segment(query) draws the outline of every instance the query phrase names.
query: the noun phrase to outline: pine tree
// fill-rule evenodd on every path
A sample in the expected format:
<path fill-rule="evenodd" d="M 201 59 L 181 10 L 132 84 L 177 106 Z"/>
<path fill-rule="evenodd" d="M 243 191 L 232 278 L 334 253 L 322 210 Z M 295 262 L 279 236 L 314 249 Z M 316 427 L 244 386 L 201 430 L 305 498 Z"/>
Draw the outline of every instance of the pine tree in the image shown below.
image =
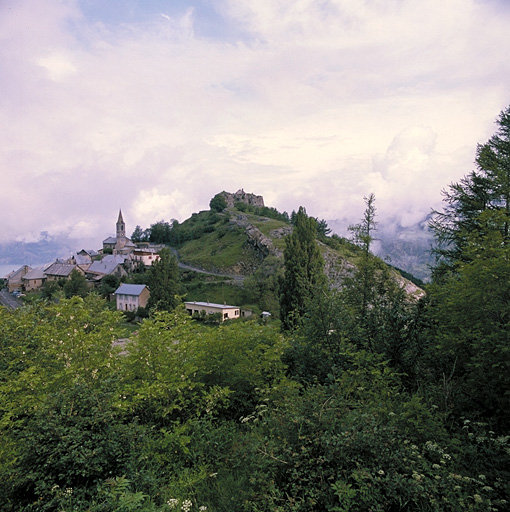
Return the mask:
<path fill-rule="evenodd" d="M 488 234 L 487 228 L 501 231 L 504 245 L 510 242 L 510 108 L 501 112 L 497 121 L 498 128 L 495 134 L 484 144 L 477 146 L 476 168 L 457 183 L 452 183 L 443 193 L 445 205 L 443 211 L 435 211 L 430 225 L 436 239 L 437 245 L 435 252 L 437 256 L 436 276 L 442 275 L 446 271 L 452 271 L 458 263 L 468 261 L 467 245 L 471 235 L 476 232 L 481 236 Z M 497 225 L 493 224 L 489 226 L 484 222 L 480 222 L 480 216 L 484 211 L 503 212 Z"/>
<path fill-rule="evenodd" d="M 315 294 L 322 292 L 326 285 L 326 278 L 324 272 L 324 262 L 316 240 L 317 232 L 317 223 L 315 219 L 307 216 L 305 208 L 301 207 L 295 216 L 293 233 L 287 237 L 284 258 L 285 271 L 280 283 L 280 316 L 284 331 L 298 327 L 310 301 Z"/>

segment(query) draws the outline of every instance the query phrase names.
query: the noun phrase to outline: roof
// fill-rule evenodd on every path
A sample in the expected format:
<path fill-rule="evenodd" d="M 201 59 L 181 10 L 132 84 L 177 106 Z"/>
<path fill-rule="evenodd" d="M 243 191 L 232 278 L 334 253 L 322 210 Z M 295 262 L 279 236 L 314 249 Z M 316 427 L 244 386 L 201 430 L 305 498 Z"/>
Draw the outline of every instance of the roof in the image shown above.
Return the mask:
<path fill-rule="evenodd" d="M 98 254 L 99 253 L 95 250 L 91 249 L 82 249 L 82 250 L 77 253 L 80 254 L 84 253 L 88 254 L 90 256 L 97 256 Z"/>
<path fill-rule="evenodd" d="M 102 260 L 100 261 L 95 261 L 88 267 L 87 272 L 90 273 L 103 274 L 107 275 L 113 273 L 120 263 L 116 261 L 108 261 Z"/>
<path fill-rule="evenodd" d="M 115 237 L 108 237 L 107 239 L 103 240 L 103 244 L 116 244 L 117 242 L 117 238 Z"/>
<path fill-rule="evenodd" d="M 47 268 L 44 272 L 46 275 L 50 275 L 61 276 L 66 277 L 70 275 L 72 271 L 76 269 L 76 265 L 67 264 L 56 262 Z"/>
<path fill-rule="evenodd" d="M 19 269 L 15 270 L 12 271 L 5 276 L 6 279 L 11 280 L 12 280 L 17 277 L 21 278 L 22 276 L 31 270 L 33 268 L 27 265 L 22 265 Z"/>
<path fill-rule="evenodd" d="M 43 279 L 47 278 L 42 267 L 38 267 L 36 268 L 31 270 L 22 278 L 26 280 Z"/>
<path fill-rule="evenodd" d="M 130 295 L 139 296 L 143 291 L 146 287 L 148 289 L 146 285 L 140 284 L 127 284 L 125 283 L 120 285 L 118 289 L 115 292 L 116 295 L 122 294 L 125 295 Z"/>
<path fill-rule="evenodd" d="M 211 307 L 219 309 L 241 309 L 237 306 L 234 306 L 230 305 L 213 303 L 205 302 L 195 302 L 197 301 L 189 302 L 189 301 L 184 303 L 187 305 L 193 305 L 207 307 Z"/>
<path fill-rule="evenodd" d="M 91 262 L 91 258 L 90 255 L 86 254 L 86 255 L 78 253 L 77 253 L 72 256 L 78 265 L 88 264 Z"/>
<path fill-rule="evenodd" d="M 100 260 L 103 262 L 115 262 L 118 264 L 122 264 L 126 261 L 126 256 L 117 254 L 114 255 L 112 254 L 110 255 L 106 255 Z"/>

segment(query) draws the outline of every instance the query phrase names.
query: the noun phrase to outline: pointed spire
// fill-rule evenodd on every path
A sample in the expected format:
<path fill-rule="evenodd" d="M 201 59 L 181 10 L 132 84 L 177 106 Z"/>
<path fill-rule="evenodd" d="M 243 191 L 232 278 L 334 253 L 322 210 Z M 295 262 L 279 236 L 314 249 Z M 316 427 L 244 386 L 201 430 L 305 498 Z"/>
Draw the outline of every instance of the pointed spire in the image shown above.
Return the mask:
<path fill-rule="evenodd" d="M 117 238 L 125 237 L 125 224 L 123 219 L 121 210 L 119 208 L 119 215 L 116 226 L 116 232 Z"/>

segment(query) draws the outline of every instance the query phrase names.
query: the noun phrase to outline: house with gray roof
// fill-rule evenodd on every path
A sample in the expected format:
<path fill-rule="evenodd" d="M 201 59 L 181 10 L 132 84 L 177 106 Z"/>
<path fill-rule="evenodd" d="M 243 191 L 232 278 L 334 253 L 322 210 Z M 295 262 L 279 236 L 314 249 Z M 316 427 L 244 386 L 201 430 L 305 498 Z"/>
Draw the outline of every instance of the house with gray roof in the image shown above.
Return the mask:
<path fill-rule="evenodd" d="M 149 288 L 145 285 L 139 284 L 130 284 L 122 283 L 115 292 L 116 300 L 116 306 L 117 310 L 128 311 L 135 311 L 140 307 L 146 307 L 150 296 Z"/>
<path fill-rule="evenodd" d="M 47 278 L 45 273 L 43 267 L 38 267 L 31 270 L 26 274 L 22 278 L 23 285 L 23 289 L 28 292 L 36 290 L 42 287 Z"/>
<path fill-rule="evenodd" d="M 88 279 L 95 281 L 99 280 L 106 275 L 114 275 L 121 278 L 127 275 L 127 273 L 122 264 L 115 260 L 108 260 L 105 258 L 100 261 L 96 261 L 92 262 L 86 271 L 86 275 Z"/>
<path fill-rule="evenodd" d="M 57 281 L 63 279 L 69 279 L 71 274 L 74 269 L 81 273 L 85 274 L 84 270 L 78 265 L 63 263 L 57 261 L 44 270 L 44 274 L 46 275 L 48 281 Z"/>
<path fill-rule="evenodd" d="M 23 265 L 23 266 L 16 270 L 14 270 L 5 276 L 6 283 L 9 293 L 17 289 L 21 289 L 23 284 L 22 278 L 29 272 L 33 269 L 27 265 Z"/>

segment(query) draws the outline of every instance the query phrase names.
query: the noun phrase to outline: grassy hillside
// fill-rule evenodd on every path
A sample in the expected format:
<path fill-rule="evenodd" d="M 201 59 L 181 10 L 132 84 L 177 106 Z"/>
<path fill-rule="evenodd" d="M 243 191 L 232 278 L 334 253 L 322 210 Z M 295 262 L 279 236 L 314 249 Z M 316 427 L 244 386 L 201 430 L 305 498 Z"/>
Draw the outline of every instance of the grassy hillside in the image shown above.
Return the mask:
<path fill-rule="evenodd" d="M 292 226 L 289 222 L 257 214 L 256 209 L 238 208 L 227 208 L 221 212 L 205 211 L 194 214 L 181 224 L 175 224 L 172 229 L 172 243 L 178 254 L 187 300 L 192 300 L 234 304 L 251 308 L 256 312 L 267 310 L 278 315 L 278 277 L 283 271 L 283 252 L 285 245 L 285 236 L 291 232 Z M 325 260 L 325 271 L 334 286 L 340 286 L 343 279 L 354 270 L 361 255 L 360 249 L 349 241 L 335 235 L 331 237 L 319 237 L 319 244 Z M 402 279 L 399 274 L 395 270 L 395 275 Z"/>

